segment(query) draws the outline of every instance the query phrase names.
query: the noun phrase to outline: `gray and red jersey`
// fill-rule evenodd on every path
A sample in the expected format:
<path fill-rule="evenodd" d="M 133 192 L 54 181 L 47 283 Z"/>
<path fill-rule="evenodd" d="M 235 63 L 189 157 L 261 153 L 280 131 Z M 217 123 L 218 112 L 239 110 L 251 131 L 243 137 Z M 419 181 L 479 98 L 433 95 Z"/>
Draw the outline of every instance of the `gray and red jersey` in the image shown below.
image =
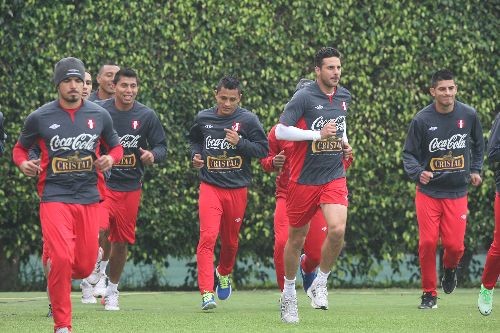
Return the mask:
<path fill-rule="evenodd" d="M 124 150 L 123 157 L 119 163 L 114 164 L 106 178 L 106 183 L 107 187 L 113 190 L 126 192 L 136 190 L 142 187 L 142 178 L 144 174 L 144 166 L 140 158 L 141 154 L 139 148 L 146 150 L 150 150 L 154 156 L 154 162 L 159 163 L 165 160 L 167 155 L 167 147 L 165 131 L 157 115 L 153 110 L 139 102 L 135 101 L 133 107 L 127 111 L 119 111 L 116 107 L 114 98 L 97 103 L 109 112 L 113 121 L 114 127 L 120 138 L 120 142 Z"/>
<path fill-rule="evenodd" d="M 230 116 L 218 116 L 216 107 L 200 111 L 196 117 L 194 124 L 191 128 L 188 137 L 191 147 L 191 156 L 200 153 L 205 163 L 200 170 L 200 180 L 224 188 L 236 188 L 247 187 L 251 182 L 251 159 L 265 157 L 268 152 L 268 144 L 267 137 L 257 116 L 248 110 L 238 107 Z M 224 129 L 235 129 L 239 133 L 240 139 L 235 147 L 224 139 L 226 135 Z"/>
<path fill-rule="evenodd" d="M 38 184 L 38 190 L 41 202 L 56 202 L 86 204 L 98 202 L 100 197 L 97 187 L 98 174 L 94 166 L 94 161 L 97 157 L 100 140 L 110 148 L 119 146 L 119 138 L 113 127 L 112 119 L 104 109 L 94 103 L 87 101 L 82 101 L 81 107 L 75 111 L 67 111 L 61 108 L 58 99 L 42 106 L 27 117 L 18 142 L 25 155 L 16 149 L 13 154 L 13 158 L 16 163 L 22 162 L 22 158 L 28 158 L 28 149 L 36 144 L 40 147 L 41 155 L 40 166 L 43 170 L 39 177 Z"/>
<path fill-rule="evenodd" d="M 412 180 L 418 183 L 419 190 L 426 195 L 436 198 L 458 198 L 466 195 L 471 172 L 481 173 L 484 154 L 484 142 L 482 128 L 476 110 L 461 102 L 455 101 L 454 111 L 444 114 L 437 112 L 434 103 L 429 105 L 417 113 L 410 124 L 403 152 L 403 162 L 405 171 Z M 420 174 L 425 170 L 433 172 L 433 177 L 427 185 L 419 183 Z"/>
<path fill-rule="evenodd" d="M 345 172 L 343 164 L 342 138 L 346 129 L 346 118 L 351 96 L 350 92 L 343 87 L 338 86 L 334 94 L 330 96 L 322 92 L 319 85 L 315 82 L 297 91 L 287 104 L 283 113 L 280 118 L 280 123 L 287 126 L 294 126 L 301 129 L 319 131 L 329 122 L 335 123 L 337 132 L 336 138 L 332 138 L 313 141 L 295 141 L 293 151 L 290 157 L 290 180 L 305 185 L 322 185 L 339 178 L 345 177 Z"/>
<path fill-rule="evenodd" d="M 91 93 L 88 98 L 88 100 L 94 102 L 105 101 L 105 99 L 100 99 L 98 95 L 98 89 L 94 90 L 96 91 L 91 92 Z"/>
<path fill-rule="evenodd" d="M 500 193 L 500 113 L 498 113 L 496 117 L 493 125 L 491 131 L 488 142 L 487 155 L 488 160 L 492 165 L 492 169 L 495 173 L 496 192 Z"/>

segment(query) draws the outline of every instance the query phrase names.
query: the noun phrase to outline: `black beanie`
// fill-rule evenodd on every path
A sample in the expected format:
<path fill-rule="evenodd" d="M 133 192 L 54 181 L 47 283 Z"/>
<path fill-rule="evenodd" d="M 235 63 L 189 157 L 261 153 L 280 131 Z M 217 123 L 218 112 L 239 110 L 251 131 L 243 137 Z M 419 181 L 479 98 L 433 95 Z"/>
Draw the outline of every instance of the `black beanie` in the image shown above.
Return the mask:
<path fill-rule="evenodd" d="M 84 81 L 85 77 L 85 68 L 83 63 L 80 59 L 72 57 L 62 58 L 55 66 L 54 69 L 54 77 L 53 79 L 56 86 L 58 86 L 60 82 L 69 77 L 77 77 Z"/>

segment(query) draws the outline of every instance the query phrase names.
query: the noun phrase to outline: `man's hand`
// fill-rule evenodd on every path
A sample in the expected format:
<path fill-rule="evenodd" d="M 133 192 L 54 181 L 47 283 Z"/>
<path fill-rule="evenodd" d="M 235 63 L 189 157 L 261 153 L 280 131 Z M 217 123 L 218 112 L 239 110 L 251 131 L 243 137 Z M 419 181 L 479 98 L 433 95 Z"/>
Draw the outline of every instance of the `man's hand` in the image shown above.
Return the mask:
<path fill-rule="evenodd" d="M 353 151 L 351 146 L 347 142 L 343 142 L 343 149 L 342 147 L 343 153 L 343 158 L 346 160 L 353 158 Z"/>
<path fill-rule="evenodd" d="M 327 124 L 323 126 L 323 127 L 320 131 L 321 139 L 326 139 L 330 137 L 335 137 L 336 135 L 336 124 L 332 122 L 328 122 Z"/>
<path fill-rule="evenodd" d="M 471 183 L 474 186 L 479 186 L 482 182 L 481 176 L 477 173 L 471 173 L 470 177 Z"/>
<path fill-rule="evenodd" d="M 114 162 L 113 158 L 109 155 L 101 155 L 94 163 L 94 164 L 98 170 L 102 171 L 100 172 L 105 172 L 112 168 Z"/>
<path fill-rule="evenodd" d="M 200 154 L 194 154 L 192 161 L 192 164 L 194 168 L 201 169 L 204 165 L 204 161 L 201 156 Z"/>
<path fill-rule="evenodd" d="M 141 160 L 144 165 L 152 165 L 154 162 L 154 156 L 152 152 L 148 150 L 145 150 L 141 148 L 139 148 L 139 151 L 141 155 L 140 158 Z"/>
<path fill-rule="evenodd" d="M 226 141 L 227 141 L 234 146 L 236 146 L 239 141 L 240 138 L 238 132 L 232 129 L 224 129 L 224 130 L 226 133 L 226 138 L 225 136 Z"/>
<path fill-rule="evenodd" d="M 38 175 L 39 173 L 43 171 L 41 167 L 39 166 L 40 162 L 40 158 L 35 160 L 27 160 L 21 163 L 19 167 L 22 173 L 29 177 L 34 177 Z"/>
<path fill-rule="evenodd" d="M 419 179 L 420 183 L 424 184 L 425 185 L 429 183 L 429 182 L 433 177 L 433 173 L 429 171 L 423 171 L 420 175 Z"/>
<path fill-rule="evenodd" d="M 272 165 L 273 163 L 274 168 L 280 170 L 283 166 L 285 162 L 286 158 L 286 157 L 284 154 L 284 150 L 282 150 L 279 154 L 275 155 L 272 160 Z"/>

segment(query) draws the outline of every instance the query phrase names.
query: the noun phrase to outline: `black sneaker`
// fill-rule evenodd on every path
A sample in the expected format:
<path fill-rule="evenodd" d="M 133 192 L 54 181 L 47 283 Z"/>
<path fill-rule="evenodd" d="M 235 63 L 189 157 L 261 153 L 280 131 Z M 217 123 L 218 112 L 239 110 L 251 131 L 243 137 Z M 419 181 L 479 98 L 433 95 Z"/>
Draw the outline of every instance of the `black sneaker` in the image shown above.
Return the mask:
<path fill-rule="evenodd" d="M 443 290 L 446 294 L 451 294 L 455 289 L 457 285 L 457 282 L 456 269 L 446 269 L 445 267 L 443 277 L 441 281 L 441 285 Z"/>
<path fill-rule="evenodd" d="M 436 309 L 437 307 L 437 296 L 435 296 L 431 293 L 433 292 L 424 292 L 421 297 L 422 300 L 420 306 L 417 308 L 422 309 Z"/>
<path fill-rule="evenodd" d="M 51 304 L 48 305 L 49 309 L 48 312 L 46 316 L 47 317 L 53 317 L 52 309 Z"/>

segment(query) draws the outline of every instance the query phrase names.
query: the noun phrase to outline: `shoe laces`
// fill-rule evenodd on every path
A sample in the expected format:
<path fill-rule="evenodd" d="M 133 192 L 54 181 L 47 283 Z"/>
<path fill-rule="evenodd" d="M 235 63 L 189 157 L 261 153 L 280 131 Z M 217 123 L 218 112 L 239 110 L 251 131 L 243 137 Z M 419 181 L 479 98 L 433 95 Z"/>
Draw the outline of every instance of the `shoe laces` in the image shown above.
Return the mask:
<path fill-rule="evenodd" d="M 295 297 L 291 297 L 287 298 L 288 297 L 283 297 L 281 300 L 281 304 L 282 312 L 286 315 L 297 317 L 298 315 L 298 311 L 296 295 Z"/>
<path fill-rule="evenodd" d="M 106 294 L 105 301 L 106 299 L 106 304 L 109 304 L 114 305 L 118 304 L 119 292 L 118 290 L 114 291 L 111 291 L 111 293 L 107 295 Z"/>
<path fill-rule="evenodd" d="M 218 277 L 220 288 L 224 289 L 229 288 L 230 282 L 230 280 L 229 275 L 224 276 L 220 275 Z"/>
<path fill-rule="evenodd" d="M 209 302 L 210 301 L 214 299 L 214 294 L 210 292 L 206 292 L 202 295 L 202 299 L 203 303 Z"/>
<path fill-rule="evenodd" d="M 492 301 L 493 293 L 493 289 L 490 290 L 483 287 L 482 287 L 480 291 L 481 296 L 482 298 L 485 303 L 491 303 Z"/>

